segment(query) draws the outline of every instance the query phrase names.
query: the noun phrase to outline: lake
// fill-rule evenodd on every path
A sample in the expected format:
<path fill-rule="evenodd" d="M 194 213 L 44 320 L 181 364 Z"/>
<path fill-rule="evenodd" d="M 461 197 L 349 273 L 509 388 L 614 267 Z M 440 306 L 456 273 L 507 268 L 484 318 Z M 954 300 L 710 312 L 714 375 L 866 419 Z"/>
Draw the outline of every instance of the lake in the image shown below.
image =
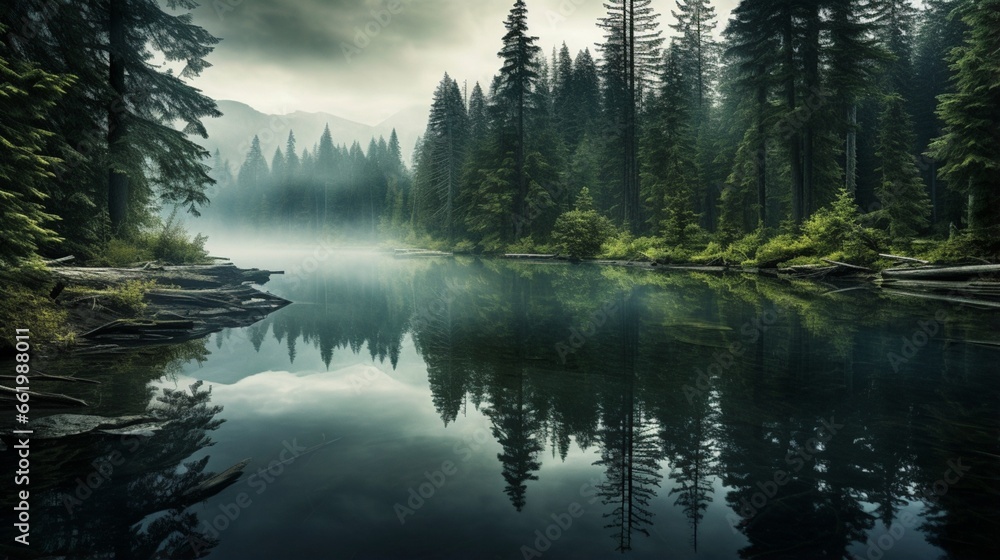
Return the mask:
<path fill-rule="evenodd" d="M 357 559 L 580 558 L 836 558 L 893 559 L 990 557 L 1000 525 L 1000 393 L 997 313 L 887 294 L 865 285 L 783 281 L 753 275 L 662 272 L 590 265 L 528 263 L 468 258 L 407 260 L 365 251 L 323 252 L 305 248 L 234 256 L 238 265 L 287 271 L 264 288 L 296 302 L 249 328 L 224 331 L 206 340 L 109 357 L 77 356 L 50 363 L 46 373 L 84 375 L 106 381 L 88 397 L 95 414 L 139 414 L 151 404 L 170 411 L 172 422 L 150 438 L 99 438 L 84 451 L 55 446 L 33 454 L 33 551 L 70 558 Z M 250 458 L 241 479 L 193 506 L 186 500 L 199 481 Z"/>

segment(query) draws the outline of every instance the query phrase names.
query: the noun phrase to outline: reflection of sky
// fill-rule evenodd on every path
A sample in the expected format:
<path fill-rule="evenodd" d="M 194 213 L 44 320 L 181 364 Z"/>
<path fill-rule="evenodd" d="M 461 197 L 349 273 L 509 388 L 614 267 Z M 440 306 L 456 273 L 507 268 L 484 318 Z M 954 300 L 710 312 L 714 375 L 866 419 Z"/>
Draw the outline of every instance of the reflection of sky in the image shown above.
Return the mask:
<path fill-rule="evenodd" d="M 580 492 L 584 485 L 602 481 L 603 469 L 592 464 L 600 457 L 596 447 L 584 451 L 574 444 L 564 463 L 547 448 L 540 456 L 539 480 L 527 482 L 527 506 L 517 514 L 505 493 L 498 454 L 502 450 L 490 433 L 490 420 L 471 405 L 446 429 L 433 406 L 424 366 L 407 336 L 397 370 L 374 370 L 366 352 L 354 357 L 349 350 L 337 353 L 328 373 L 316 353 L 303 352 L 289 373 L 287 352 L 272 339 L 263 344 L 258 362 L 250 342 L 234 336 L 203 365 L 188 364 L 182 376 L 163 384 L 184 387 L 198 377 L 212 384 L 213 404 L 223 405 L 226 422 L 212 435 L 217 444 L 204 452 L 212 456 L 208 468 L 218 470 L 251 456 L 248 476 L 279 457 L 285 441 L 307 447 L 338 438 L 343 438 L 294 461 L 259 494 L 261 482 L 251 485 L 249 476 L 206 503 L 192 508 L 203 520 L 216 517 L 244 491 L 254 502 L 220 535 L 221 543 L 211 558 L 352 558 L 509 558 L 522 558 L 520 546 L 533 544 L 536 530 L 545 530 L 555 514 L 563 513 L 576 501 L 585 512 L 544 557 L 587 558 L 598 552 L 612 554 L 615 544 L 601 514 L 607 509 Z M 668 496 L 670 480 L 664 480 L 652 507 L 656 515 L 650 538 L 634 536 L 632 558 L 659 557 L 668 549 L 677 558 L 692 557 L 689 524 Z M 458 471 L 401 526 L 393 506 L 408 501 L 409 491 L 426 481 L 425 472 L 441 469 L 444 461 L 453 461 Z M 722 559 L 746 543 L 744 536 L 731 534 L 722 509 L 711 509 L 702 525 L 702 559 L 707 549 L 719 547 Z M 270 369 L 257 373 L 253 369 L 284 361 L 285 370 Z"/>

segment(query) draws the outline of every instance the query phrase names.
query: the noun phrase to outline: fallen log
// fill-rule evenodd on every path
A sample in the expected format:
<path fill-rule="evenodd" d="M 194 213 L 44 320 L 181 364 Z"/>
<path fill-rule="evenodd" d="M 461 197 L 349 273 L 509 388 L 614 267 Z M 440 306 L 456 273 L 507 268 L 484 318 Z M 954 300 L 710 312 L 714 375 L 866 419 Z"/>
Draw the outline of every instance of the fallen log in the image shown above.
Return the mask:
<path fill-rule="evenodd" d="M 1000 277 L 1000 265 L 974 265 L 972 266 L 945 267 L 894 268 L 882 270 L 882 276 L 890 278 L 902 278 L 932 280 L 965 280 L 977 278 L 983 278 Z"/>
<path fill-rule="evenodd" d="M 929 264 L 929 261 L 908 257 L 889 254 L 879 254 L 879 258 L 880 257 L 891 260 L 895 260 L 903 262 L 922 264 Z"/>
<path fill-rule="evenodd" d="M 556 254 L 505 254 L 502 258 L 509 259 L 528 259 L 547 260 L 556 259 L 560 256 Z"/>
<path fill-rule="evenodd" d="M 30 401 L 39 404 L 47 404 L 55 406 L 63 407 L 90 406 L 85 401 L 65 395 L 31 391 L 27 391 Z M 17 391 L 16 389 L 4 386 L 0 386 L 0 400 L 7 401 L 18 401 L 18 393 L 22 393 L 26 391 Z"/>

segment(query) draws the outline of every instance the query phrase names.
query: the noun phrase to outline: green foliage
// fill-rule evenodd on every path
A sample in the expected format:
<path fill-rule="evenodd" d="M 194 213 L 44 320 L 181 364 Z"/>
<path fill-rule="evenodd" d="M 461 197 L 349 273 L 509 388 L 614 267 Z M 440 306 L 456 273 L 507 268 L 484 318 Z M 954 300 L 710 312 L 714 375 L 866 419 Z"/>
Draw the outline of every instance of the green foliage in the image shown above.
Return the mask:
<path fill-rule="evenodd" d="M 29 64 L 9 63 L 4 57 L 6 48 L 0 51 L 0 112 L 3 116 L 0 122 L 0 266 L 14 266 L 24 259 L 31 257 L 42 244 L 58 241 L 57 235 L 48 225 L 58 218 L 44 210 L 43 203 L 47 197 L 45 182 L 53 176 L 52 169 L 57 160 L 46 149 L 46 141 L 52 134 L 43 128 L 46 118 L 70 84 L 72 80 L 45 72 Z M 5 29 L 0 25 L 0 34 Z"/>
<path fill-rule="evenodd" d="M 593 207 L 593 202 L 588 189 L 584 187 L 577 199 L 576 208 L 559 216 L 553 229 L 552 237 L 554 242 L 561 247 L 564 252 L 573 257 L 582 258 L 595 256 L 600 253 L 602 244 L 614 231 L 614 227 L 606 217 L 600 215 Z"/>
<path fill-rule="evenodd" d="M 108 306 L 118 311 L 134 315 L 140 315 L 146 310 L 147 305 L 144 300 L 145 294 L 156 287 L 157 283 L 153 280 L 130 280 L 101 292 Z"/>
<path fill-rule="evenodd" d="M 924 243 L 924 250 L 915 253 L 916 256 L 937 264 L 948 264 L 955 265 L 973 262 L 981 263 L 980 257 L 988 257 L 988 260 L 995 263 L 1000 262 L 1000 228 L 991 231 L 966 232 L 956 232 L 944 241 Z"/>
<path fill-rule="evenodd" d="M 200 233 L 191 238 L 183 225 L 176 220 L 176 208 L 168 219 L 158 231 L 148 233 L 144 242 L 151 250 L 154 258 L 159 261 L 175 264 L 184 264 L 205 262 L 207 257 L 205 246 L 208 238 Z"/>
<path fill-rule="evenodd" d="M 897 93 L 885 97 L 883 101 L 884 109 L 880 120 L 877 155 L 881 162 L 879 172 L 881 176 L 875 190 L 881 207 L 868 216 L 884 227 L 895 245 L 905 248 L 911 239 L 928 226 L 931 212 L 930 201 L 913 157 L 909 150 L 916 141 L 910 118 L 904 107 L 904 99 Z"/>
<path fill-rule="evenodd" d="M 786 233 L 775 236 L 759 246 L 754 257 L 742 264 L 771 268 L 802 257 L 810 257 L 816 255 L 817 251 L 816 243 L 807 236 L 798 236 Z"/>
<path fill-rule="evenodd" d="M 204 247 L 208 237 L 200 234 L 190 237 L 183 225 L 176 220 L 176 209 L 164 224 L 156 229 L 141 232 L 131 239 L 111 239 L 94 260 L 94 264 L 116 267 L 125 267 L 153 260 L 173 264 L 199 264 L 207 261 L 207 252 Z"/>
<path fill-rule="evenodd" d="M 942 175 L 957 189 L 968 196 L 968 220 L 971 229 L 988 229 L 1000 225 L 1000 189 L 997 184 L 1000 171 L 1000 152 L 997 148 L 997 128 L 1000 117 L 1000 40 L 997 27 L 1000 22 L 1000 0 L 982 0 L 963 4 L 959 11 L 963 20 L 969 27 L 965 44 L 953 50 L 949 59 L 952 64 L 954 92 L 941 95 L 938 115 L 945 125 L 945 134 L 932 143 L 930 151 L 931 155 L 945 162 L 941 169 Z"/>
<path fill-rule="evenodd" d="M 14 329 L 29 329 L 32 341 L 36 344 L 45 342 L 67 344 L 72 342 L 73 337 L 66 325 L 66 312 L 60 309 L 47 296 L 54 283 L 45 268 L 36 262 L 29 262 L 16 269 L 0 270 L 0 323 L 6 327 L 0 341 L 0 355 L 12 351 L 14 344 Z"/>
<path fill-rule="evenodd" d="M 871 265 L 878 259 L 879 248 L 887 245 L 885 234 L 862 225 L 860 211 L 855 202 L 853 196 L 842 188 L 833 204 L 818 211 L 803 226 L 803 234 L 813 242 L 819 255 L 835 260 L 844 261 L 859 265 Z"/>

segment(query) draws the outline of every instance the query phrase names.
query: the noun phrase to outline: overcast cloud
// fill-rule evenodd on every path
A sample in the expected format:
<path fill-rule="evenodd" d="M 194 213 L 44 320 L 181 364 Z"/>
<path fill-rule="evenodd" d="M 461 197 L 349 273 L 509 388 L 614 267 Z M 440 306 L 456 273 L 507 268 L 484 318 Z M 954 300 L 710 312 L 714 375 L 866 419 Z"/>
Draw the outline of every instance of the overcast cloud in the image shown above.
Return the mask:
<path fill-rule="evenodd" d="M 503 22 L 514 0 L 207 0 L 194 12 L 195 22 L 223 40 L 208 60 L 214 65 L 192 83 L 214 98 L 239 100 L 267 113 L 327 112 L 372 125 L 409 106 L 429 104 L 434 88 L 446 71 L 456 80 L 487 85 L 500 66 L 497 54 L 504 31 Z M 602 37 L 595 23 L 603 11 L 603 0 L 528 0 L 530 29 L 546 52 L 565 41 L 573 53 L 595 45 Z M 653 0 L 666 36 L 673 32 L 665 26 L 673 21 L 669 11 L 676 8 L 674 0 Z M 738 0 L 717 0 L 720 32 Z"/>

